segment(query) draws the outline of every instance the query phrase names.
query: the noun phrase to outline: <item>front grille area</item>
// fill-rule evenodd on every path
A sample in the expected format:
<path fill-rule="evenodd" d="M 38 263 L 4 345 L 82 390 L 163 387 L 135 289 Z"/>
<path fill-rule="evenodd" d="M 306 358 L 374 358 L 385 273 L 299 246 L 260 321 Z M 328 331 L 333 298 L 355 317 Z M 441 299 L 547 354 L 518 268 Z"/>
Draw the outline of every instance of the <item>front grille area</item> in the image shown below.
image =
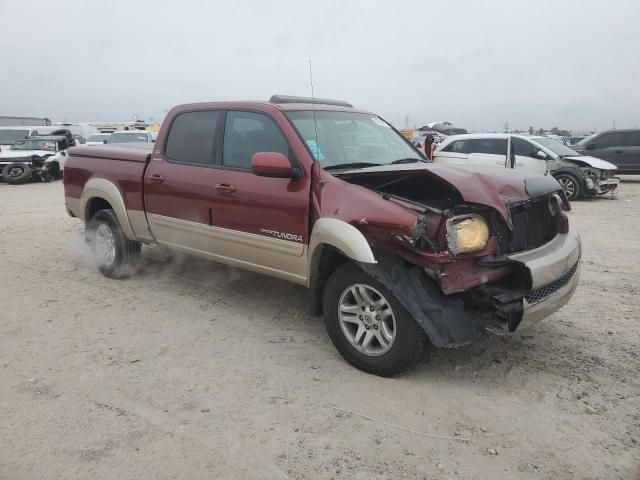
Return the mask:
<path fill-rule="evenodd" d="M 549 205 L 549 196 L 537 198 L 520 205 L 513 207 L 510 212 L 513 225 L 513 229 L 510 240 L 510 252 L 516 252 L 533 249 L 541 246 L 553 239 L 557 232 L 557 225 L 556 218 L 552 216 Z"/>
<path fill-rule="evenodd" d="M 534 304 L 542 301 L 568 284 L 576 273 L 580 261 L 577 261 L 572 268 L 561 277 L 555 281 L 544 286 L 531 291 L 525 298 L 529 304 Z"/>

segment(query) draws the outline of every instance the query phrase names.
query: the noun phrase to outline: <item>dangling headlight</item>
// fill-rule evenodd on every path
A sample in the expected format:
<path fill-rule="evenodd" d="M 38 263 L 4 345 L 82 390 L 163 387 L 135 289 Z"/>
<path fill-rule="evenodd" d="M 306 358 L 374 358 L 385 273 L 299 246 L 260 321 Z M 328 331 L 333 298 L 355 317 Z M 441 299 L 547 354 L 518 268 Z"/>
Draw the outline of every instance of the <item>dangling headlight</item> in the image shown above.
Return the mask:
<path fill-rule="evenodd" d="M 489 229 L 486 222 L 480 215 L 470 214 L 451 218 L 447 222 L 447 240 L 450 251 L 456 254 L 478 251 L 485 247 L 489 238 Z"/>

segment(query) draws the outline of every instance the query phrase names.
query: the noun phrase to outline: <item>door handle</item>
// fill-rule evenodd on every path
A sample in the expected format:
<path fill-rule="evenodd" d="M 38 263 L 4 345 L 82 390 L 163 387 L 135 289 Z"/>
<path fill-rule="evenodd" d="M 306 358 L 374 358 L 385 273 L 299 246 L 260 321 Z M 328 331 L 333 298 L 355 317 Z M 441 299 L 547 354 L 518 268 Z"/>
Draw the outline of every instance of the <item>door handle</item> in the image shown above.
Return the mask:
<path fill-rule="evenodd" d="M 614 150 L 614 153 L 618 154 L 622 154 L 623 152 L 623 150 Z"/>
<path fill-rule="evenodd" d="M 503 161 L 496 161 L 496 163 L 495 161 L 496 165 L 503 166 L 505 166 L 505 162 Z"/>
<path fill-rule="evenodd" d="M 152 174 L 150 177 L 150 181 L 153 182 L 157 183 L 161 183 L 165 181 L 165 177 L 161 175 L 157 174 Z"/>
<path fill-rule="evenodd" d="M 228 184 L 216 184 L 215 187 L 216 190 L 226 193 L 233 193 L 236 191 L 236 187 L 234 185 Z"/>

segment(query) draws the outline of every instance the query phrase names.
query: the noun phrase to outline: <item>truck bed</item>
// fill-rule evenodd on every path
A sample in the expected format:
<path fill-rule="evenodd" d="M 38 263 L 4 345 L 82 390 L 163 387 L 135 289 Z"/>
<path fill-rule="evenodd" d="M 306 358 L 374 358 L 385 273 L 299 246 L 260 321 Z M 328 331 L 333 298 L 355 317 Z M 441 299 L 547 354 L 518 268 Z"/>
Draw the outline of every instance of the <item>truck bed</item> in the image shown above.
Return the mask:
<path fill-rule="evenodd" d="M 92 158 L 103 158 L 113 160 L 122 160 L 140 162 L 146 163 L 153 149 L 153 144 L 149 143 L 128 143 L 126 144 L 109 144 L 94 146 L 80 146 L 69 149 L 69 155 Z"/>

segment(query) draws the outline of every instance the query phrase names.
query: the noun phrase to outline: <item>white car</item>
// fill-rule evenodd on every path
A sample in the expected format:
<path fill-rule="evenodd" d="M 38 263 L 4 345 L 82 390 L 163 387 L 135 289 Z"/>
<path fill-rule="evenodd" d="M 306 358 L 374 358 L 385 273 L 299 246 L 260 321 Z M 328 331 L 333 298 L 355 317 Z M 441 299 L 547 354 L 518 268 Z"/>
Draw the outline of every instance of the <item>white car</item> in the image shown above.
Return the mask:
<path fill-rule="evenodd" d="M 542 136 L 529 136 L 525 135 L 492 133 L 493 134 L 470 134 L 449 136 L 439 145 L 434 154 L 434 162 L 462 165 L 521 169 L 542 174 L 550 173 L 557 179 L 570 199 L 578 198 L 584 195 L 603 195 L 608 193 L 616 194 L 620 179 L 615 176 L 617 167 L 611 163 L 594 157 L 584 156 L 553 139 Z"/>
<path fill-rule="evenodd" d="M 18 140 L 23 140 L 27 138 L 38 134 L 38 129 L 44 128 L 42 126 L 8 126 L 4 127 L 0 127 L 0 152 L 10 149 L 13 144 Z"/>
<path fill-rule="evenodd" d="M 116 131 L 111 134 L 107 140 L 107 144 L 120 143 L 151 143 L 155 142 L 155 136 L 154 132 L 135 130 L 125 130 L 123 131 Z"/>
<path fill-rule="evenodd" d="M 111 135 L 111 133 L 97 133 L 89 136 L 86 141 L 85 145 L 90 146 L 96 146 L 105 144 Z"/>
<path fill-rule="evenodd" d="M 3 180 L 11 184 L 17 184 L 26 183 L 32 180 L 50 181 L 61 178 L 67 154 L 66 150 L 69 146 L 67 136 L 38 136 L 15 141 L 11 147 L 0 152 L 0 170 Z"/>

